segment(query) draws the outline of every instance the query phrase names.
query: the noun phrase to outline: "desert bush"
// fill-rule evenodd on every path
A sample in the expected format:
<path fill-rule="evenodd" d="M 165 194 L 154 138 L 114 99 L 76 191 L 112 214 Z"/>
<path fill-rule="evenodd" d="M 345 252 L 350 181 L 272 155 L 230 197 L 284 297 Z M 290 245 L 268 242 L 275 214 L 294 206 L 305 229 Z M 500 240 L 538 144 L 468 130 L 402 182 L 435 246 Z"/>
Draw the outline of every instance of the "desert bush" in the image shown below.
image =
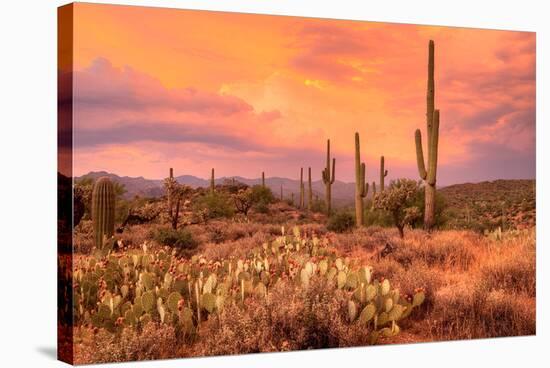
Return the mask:
<path fill-rule="evenodd" d="M 325 213 L 326 211 L 326 206 L 325 201 L 317 198 L 314 198 L 311 205 L 311 211 L 321 213 Z"/>
<path fill-rule="evenodd" d="M 455 267 L 466 271 L 475 259 L 475 244 L 483 244 L 484 242 L 480 236 L 466 232 L 451 232 L 433 233 L 430 237 L 426 237 L 424 232 L 420 231 L 414 231 L 408 238 L 403 241 L 402 246 L 397 248 L 392 257 L 405 266 L 409 265 L 415 260 L 419 260 L 425 262 L 428 266 Z"/>
<path fill-rule="evenodd" d="M 506 241 L 502 244 L 494 244 L 492 248 L 492 252 L 491 256 L 486 258 L 482 264 L 480 270 L 483 282 L 489 290 L 505 290 L 510 293 L 524 293 L 534 298 L 536 295 L 536 264 L 535 243 L 533 238 L 531 243 L 529 240 L 524 244 L 518 243 L 522 240 L 510 240 Z"/>
<path fill-rule="evenodd" d="M 535 313 L 535 301 L 524 296 L 499 290 L 488 291 L 483 284 L 475 280 L 471 280 L 440 289 L 436 294 L 434 303 L 432 333 L 436 339 L 442 340 L 469 339 L 473 338 L 507 336 L 530 335 L 536 332 Z"/>
<path fill-rule="evenodd" d="M 77 344 L 76 364 L 84 364 L 118 362 L 163 359 L 175 357 L 177 349 L 177 341 L 174 328 L 171 326 L 150 322 L 140 331 L 131 328 L 124 328 L 119 336 L 114 335 L 103 329 L 96 330 L 96 332 L 90 329 L 82 329 L 80 332 L 80 338 L 84 338 L 90 341 L 86 344 Z"/>
<path fill-rule="evenodd" d="M 197 243 L 189 231 L 182 229 L 178 230 L 174 230 L 171 228 L 159 228 L 152 234 L 152 238 L 161 245 L 165 245 L 176 249 L 178 255 L 183 256 L 187 256 L 193 252 L 197 246 Z"/>
<path fill-rule="evenodd" d="M 364 218 L 365 226 L 376 226 L 389 227 L 393 225 L 393 221 L 390 213 L 386 211 L 376 209 L 371 206 L 372 201 L 367 201 L 365 208 Z"/>
<path fill-rule="evenodd" d="M 334 293 L 334 289 L 323 279 L 314 279 L 305 293 L 297 292 L 291 283 L 278 283 L 272 290 L 267 301 L 248 300 L 244 309 L 234 305 L 226 307 L 220 315 L 220 329 L 207 331 L 196 348 L 200 350 L 198 355 L 217 355 L 312 349 L 354 346 L 369 344 L 366 328 L 358 323 L 349 325 L 345 300 L 341 293 Z"/>
<path fill-rule="evenodd" d="M 193 208 L 194 212 L 199 212 L 203 211 L 206 219 L 227 218 L 233 216 L 234 212 L 233 203 L 232 205 L 231 199 L 226 193 L 222 192 L 215 191 L 213 192 L 208 192 L 201 196 L 197 198 L 193 204 Z"/>
<path fill-rule="evenodd" d="M 250 197 L 252 201 L 255 210 L 261 213 L 269 213 L 269 205 L 275 201 L 274 196 L 270 188 L 259 185 L 254 185 L 251 189 Z"/>
<path fill-rule="evenodd" d="M 355 217 L 351 213 L 347 212 L 338 212 L 330 217 L 327 224 L 327 229 L 334 232 L 339 233 L 350 231 L 355 225 Z"/>

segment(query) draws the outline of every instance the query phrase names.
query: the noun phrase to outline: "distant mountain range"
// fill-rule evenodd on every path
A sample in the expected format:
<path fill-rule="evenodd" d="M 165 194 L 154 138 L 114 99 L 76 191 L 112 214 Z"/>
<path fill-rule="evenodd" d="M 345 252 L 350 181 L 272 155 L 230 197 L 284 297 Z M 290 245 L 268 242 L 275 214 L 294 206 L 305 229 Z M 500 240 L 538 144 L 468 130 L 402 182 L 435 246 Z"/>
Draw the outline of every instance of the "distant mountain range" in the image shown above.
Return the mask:
<path fill-rule="evenodd" d="M 121 176 L 103 171 L 91 172 L 75 179 L 91 178 L 94 179 L 105 176 L 116 182 L 123 184 L 126 190 L 124 197 L 128 199 L 137 195 L 148 197 L 161 197 L 164 193 L 163 186 L 163 180 L 148 179 L 141 177 L 135 177 Z M 266 185 L 271 189 L 276 197 L 279 198 L 282 184 L 284 198 L 290 198 L 293 192 L 297 201 L 300 191 L 300 184 L 299 180 L 277 177 L 267 177 L 265 180 Z M 336 180 L 332 187 L 332 198 L 338 205 L 343 206 L 348 205 L 353 203 L 355 188 L 355 183 L 346 183 Z M 194 188 L 201 187 L 208 187 L 210 183 L 209 179 L 204 179 L 189 175 L 176 176 L 175 178 L 179 183 L 188 185 Z M 237 176 L 233 177 L 222 177 L 214 179 L 216 184 L 221 184 L 225 181 L 234 179 L 249 186 L 261 184 L 261 178 L 253 178 L 253 179 Z M 322 199 L 324 195 L 325 186 L 321 180 L 312 181 L 312 187 L 314 196 L 318 195 Z M 307 180 L 304 184 L 307 191 Z"/>
<path fill-rule="evenodd" d="M 488 182 L 457 184 L 439 189 L 452 207 L 458 207 L 471 200 L 489 200 L 488 196 L 503 199 L 522 194 L 530 189 L 534 190 L 534 180 L 497 180 Z M 91 172 L 76 179 L 89 178 L 96 179 L 103 176 L 107 176 L 112 180 L 121 184 L 126 188 L 125 198 L 129 199 L 137 195 L 147 197 L 161 197 L 164 193 L 162 180 L 147 179 L 142 177 L 135 177 L 121 176 L 103 171 L 98 172 Z M 282 185 L 284 198 L 290 198 L 293 192 L 296 200 L 299 198 L 300 184 L 299 180 L 277 177 L 269 177 L 264 179 L 267 186 L 271 189 L 276 197 L 280 198 L 280 190 Z M 336 180 L 332 187 L 332 197 L 335 205 L 340 206 L 354 205 L 355 183 L 347 183 Z M 174 177 L 179 183 L 188 185 L 194 188 L 201 187 L 208 187 L 210 183 L 209 179 L 204 179 L 189 175 Z M 236 176 L 234 177 L 222 177 L 214 179 L 216 184 L 221 184 L 228 180 L 234 179 L 249 186 L 261 184 L 261 178 L 247 178 Z M 325 187 L 321 180 L 312 181 L 313 195 L 323 199 Z M 534 193 L 530 197 L 534 203 Z M 307 191 L 307 180 L 304 184 Z M 368 196 L 370 199 L 371 191 Z"/>

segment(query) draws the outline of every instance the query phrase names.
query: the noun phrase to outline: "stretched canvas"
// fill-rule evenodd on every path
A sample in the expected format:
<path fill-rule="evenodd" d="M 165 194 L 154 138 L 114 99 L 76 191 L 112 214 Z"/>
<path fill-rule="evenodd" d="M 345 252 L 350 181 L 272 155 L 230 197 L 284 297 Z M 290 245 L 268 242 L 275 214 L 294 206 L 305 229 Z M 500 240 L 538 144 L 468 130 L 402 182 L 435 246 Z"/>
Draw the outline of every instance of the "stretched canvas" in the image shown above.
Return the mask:
<path fill-rule="evenodd" d="M 525 32 L 144 7 L 74 3 L 58 8 L 58 205 L 58 355 L 63 362 L 80 364 L 439 341 L 536 334 L 535 230 L 535 33 Z"/>

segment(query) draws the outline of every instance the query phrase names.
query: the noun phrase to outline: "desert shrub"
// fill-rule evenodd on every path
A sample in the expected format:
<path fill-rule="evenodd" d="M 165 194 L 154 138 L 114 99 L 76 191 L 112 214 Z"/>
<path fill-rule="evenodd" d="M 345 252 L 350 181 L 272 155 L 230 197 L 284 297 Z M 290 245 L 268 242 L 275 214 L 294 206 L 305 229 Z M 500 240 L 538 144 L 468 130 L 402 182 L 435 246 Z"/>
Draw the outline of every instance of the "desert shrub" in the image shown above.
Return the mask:
<path fill-rule="evenodd" d="M 500 256 L 494 256 L 486 260 L 481 266 L 481 273 L 483 282 L 489 290 L 505 290 L 512 293 L 525 293 L 532 297 L 536 297 L 536 261 L 534 243 L 531 250 L 524 247 L 514 247 L 509 244 L 501 244 L 498 250 Z"/>
<path fill-rule="evenodd" d="M 235 305 L 228 305 L 220 314 L 220 329 L 204 331 L 196 348 L 201 355 L 211 355 L 253 353 L 271 351 L 283 351 L 368 345 L 368 333 L 365 333 L 365 327 L 357 323 L 350 324 L 347 319 L 347 313 L 342 292 L 335 292 L 325 279 L 315 278 L 305 292 L 297 292 L 292 284 L 287 282 L 277 283 L 272 290 L 267 302 L 251 299 L 247 300 L 246 309 Z"/>
<path fill-rule="evenodd" d="M 373 202 L 368 201 L 366 207 L 364 215 L 365 226 L 376 226 L 389 227 L 393 225 L 393 221 L 391 215 L 386 211 L 379 210 L 368 204 Z"/>
<path fill-rule="evenodd" d="M 392 256 L 397 261 L 406 266 L 410 265 L 414 260 L 424 261 L 428 266 L 455 267 L 466 271 L 474 261 L 476 256 L 473 250 L 475 247 L 474 245 L 483 243 L 482 239 L 473 233 L 454 231 L 450 232 L 434 233 L 429 237 L 426 237 L 422 231 L 415 231 L 406 239 L 404 239 L 402 246 L 398 247 Z"/>
<path fill-rule="evenodd" d="M 326 211 L 326 206 L 325 201 L 317 198 L 312 200 L 311 210 L 314 212 L 325 213 Z"/>
<path fill-rule="evenodd" d="M 327 229 L 334 232 L 341 233 L 349 231 L 355 226 L 355 217 L 351 213 L 347 212 L 338 212 L 330 217 L 327 224 Z"/>
<path fill-rule="evenodd" d="M 476 280 L 472 280 L 443 288 L 436 293 L 433 312 L 434 322 L 432 326 L 432 333 L 436 339 L 469 339 L 473 338 L 507 336 L 529 335 L 536 333 L 535 300 L 520 294 L 508 293 L 502 290 L 488 291 L 483 284 Z"/>
<path fill-rule="evenodd" d="M 93 225 L 91 220 L 82 220 L 75 228 L 73 234 L 73 247 L 75 252 L 85 254 L 89 254 L 94 246 L 94 242 Z"/>
<path fill-rule="evenodd" d="M 176 354 L 178 346 L 174 327 L 163 324 L 151 323 L 144 326 L 143 330 L 140 332 L 132 328 L 125 328 L 119 336 L 110 333 L 103 329 L 99 330 L 97 334 L 93 335 L 90 344 L 77 344 L 76 364 L 89 364 L 160 359 L 173 358 Z"/>
<path fill-rule="evenodd" d="M 190 232 L 186 230 L 182 229 L 178 230 L 174 230 L 170 228 L 159 228 L 152 234 L 152 238 L 161 245 L 165 245 L 170 247 L 175 248 L 180 256 L 184 256 L 188 255 L 197 247 L 197 243 Z"/>
<path fill-rule="evenodd" d="M 272 192 L 270 188 L 259 185 L 254 185 L 251 189 L 250 197 L 252 201 L 255 210 L 261 213 L 269 213 L 269 204 L 274 203 L 274 197 Z"/>
<path fill-rule="evenodd" d="M 203 211 L 206 219 L 211 219 L 229 217 L 233 216 L 234 212 L 233 205 L 230 198 L 227 193 L 215 191 L 213 192 L 208 192 L 202 196 L 198 197 L 193 206 L 194 212 L 199 212 Z"/>

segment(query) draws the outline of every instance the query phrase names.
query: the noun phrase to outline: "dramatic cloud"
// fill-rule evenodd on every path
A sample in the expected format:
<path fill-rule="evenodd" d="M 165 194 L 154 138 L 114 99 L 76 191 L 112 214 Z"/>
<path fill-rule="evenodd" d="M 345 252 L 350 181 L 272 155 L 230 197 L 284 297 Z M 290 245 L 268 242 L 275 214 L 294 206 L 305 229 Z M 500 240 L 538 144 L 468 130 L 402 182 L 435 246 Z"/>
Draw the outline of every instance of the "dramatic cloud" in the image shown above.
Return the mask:
<path fill-rule="evenodd" d="M 102 169 L 121 174 L 157 178 L 165 175 L 166 167 L 179 167 L 182 173 L 206 177 L 208 167 L 216 167 L 219 174 L 257 177 L 262 170 L 274 176 L 296 177 L 300 167 L 312 166 L 316 177 L 323 166 L 326 139 L 330 137 L 340 180 L 353 181 L 353 135 L 357 130 L 361 135 L 363 160 L 367 162 L 368 181 L 376 180 L 379 155 L 385 155 L 391 178 L 417 177 L 413 134 L 416 128 L 425 129 L 427 53 L 428 40 L 434 39 L 436 47 L 436 107 L 442 111 L 438 184 L 501 178 L 535 177 L 535 35 L 530 33 L 237 14 L 103 6 L 95 7 L 79 4 L 79 27 L 75 35 L 74 109 L 75 129 L 74 133 L 76 174 Z M 103 32 L 90 32 L 101 19 Z"/>

